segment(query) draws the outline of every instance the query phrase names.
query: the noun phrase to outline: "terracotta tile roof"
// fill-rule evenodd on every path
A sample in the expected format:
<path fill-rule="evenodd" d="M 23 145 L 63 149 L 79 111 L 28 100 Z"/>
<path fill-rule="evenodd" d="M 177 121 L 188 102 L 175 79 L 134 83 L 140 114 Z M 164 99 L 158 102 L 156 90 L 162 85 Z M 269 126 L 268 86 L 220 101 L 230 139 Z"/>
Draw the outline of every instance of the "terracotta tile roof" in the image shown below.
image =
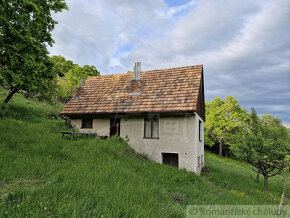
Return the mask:
<path fill-rule="evenodd" d="M 200 93 L 203 89 L 203 81 L 202 77 L 203 67 L 202 65 L 176 68 L 141 72 L 141 82 L 132 81 L 133 76 L 132 73 L 98 76 L 89 77 L 84 83 L 82 87 L 63 109 L 60 115 L 73 116 L 71 115 L 94 114 L 129 113 L 160 112 L 173 112 L 196 111 L 198 108 L 198 98 L 205 98 Z M 204 99 L 200 99 L 202 102 Z"/>

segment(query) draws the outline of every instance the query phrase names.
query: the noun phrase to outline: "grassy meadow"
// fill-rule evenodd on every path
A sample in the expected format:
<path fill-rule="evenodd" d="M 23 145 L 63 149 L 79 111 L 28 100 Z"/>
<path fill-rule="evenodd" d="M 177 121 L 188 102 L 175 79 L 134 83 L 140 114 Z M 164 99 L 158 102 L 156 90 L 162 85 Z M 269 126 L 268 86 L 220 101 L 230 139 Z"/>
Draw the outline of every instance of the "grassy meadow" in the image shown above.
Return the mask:
<path fill-rule="evenodd" d="M 62 105 L 51 105 L 31 100 L 27 100 L 18 94 L 14 96 L 12 101 L 7 105 L 2 104 L 4 97 L 2 89 L 0 96 L 0 211 L 0 217 L 152 217 L 184 217 L 186 204 L 272 204 L 274 200 L 268 195 L 263 193 L 263 175 L 257 183 L 251 165 L 227 158 L 221 159 L 210 153 L 205 154 L 206 165 L 209 169 L 209 173 L 205 173 L 200 177 L 188 172 L 152 162 L 144 156 L 135 153 L 122 138 L 115 137 L 105 140 L 82 137 L 76 137 L 76 140 L 70 141 L 68 137 L 62 138 L 60 132 L 67 129 L 62 119 L 56 117 Z M 277 176 L 269 179 L 269 191 L 275 196 L 280 197 L 282 190 L 281 176 Z M 287 187 L 290 193 L 289 183 Z"/>

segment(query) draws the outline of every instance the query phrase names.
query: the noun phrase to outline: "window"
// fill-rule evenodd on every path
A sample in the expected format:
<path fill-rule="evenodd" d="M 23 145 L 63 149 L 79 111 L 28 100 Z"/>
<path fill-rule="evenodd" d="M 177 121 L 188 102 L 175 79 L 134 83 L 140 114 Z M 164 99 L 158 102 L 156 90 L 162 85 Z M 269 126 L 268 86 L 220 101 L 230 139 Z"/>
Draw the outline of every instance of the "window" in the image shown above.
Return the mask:
<path fill-rule="evenodd" d="M 201 143 L 202 139 L 202 122 L 203 121 L 199 120 L 199 140 Z"/>
<path fill-rule="evenodd" d="M 144 121 L 144 138 L 153 138 L 158 139 L 159 137 L 159 118 L 155 117 L 153 118 L 145 118 Z"/>
<path fill-rule="evenodd" d="M 82 121 L 82 128 L 93 128 L 93 119 L 89 118 L 83 118 Z"/>

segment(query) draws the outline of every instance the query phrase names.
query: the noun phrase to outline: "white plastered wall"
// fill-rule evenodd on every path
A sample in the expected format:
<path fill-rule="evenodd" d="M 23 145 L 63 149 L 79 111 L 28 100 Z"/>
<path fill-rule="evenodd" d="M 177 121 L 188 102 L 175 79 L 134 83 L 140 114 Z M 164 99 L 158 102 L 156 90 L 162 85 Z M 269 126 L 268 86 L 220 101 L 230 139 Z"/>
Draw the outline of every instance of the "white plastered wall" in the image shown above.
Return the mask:
<path fill-rule="evenodd" d="M 179 168 L 183 168 L 189 171 L 193 171 L 199 174 L 203 165 L 198 165 L 198 156 L 204 156 L 203 131 L 203 120 L 196 114 L 195 116 L 177 117 L 161 117 L 159 120 L 159 139 L 144 139 L 144 118 L 122 118 L 120 128 L 121 137 L 125 137 L 128 136 L 130 140 L 129 143 L 137 152 L 146 154 L 153 160 L 159 163 L 162 163 L 162 153 L 178 153 Z M 199 120 L 202 120 L 202 141 L 199 141 L 198 129 L 199 127 Z"/>
<path fill-rule="evenodd" d="M 198 164 L 198 158 L 199 156 L 204 158 L 204 147 L 203 124 L 202 119 L 196 114 L 195 115 L 180 117 L 160 117 L 159 122 L 159 139 L 144 139 L 144 118 L 136 118 L 132 117 L 126 118 L 121 118 L 120 127 L 120 136 L 124 138 L 128 136 L 130 140 L 128 144 L 138 152 L 146 154 L 154 161 L 162 164 L 162 153 L 177 153 L 178 155 L 179 168 L 194 172 L 199 175 L 202 167 L 204 164 Z M 71 119 L 71 124 L 77 131 L 84 132 L 93 132 L 99 135 L 104 135 L 109 136 L 110 130 L 110 119 L 108 118 L 100 119 L 102 118 L 94 118 L 93 123 L 93 129 L 81 129 L 81 119 Z M 202 120 L 202 126 L 201 131 L 202 141 L 199 140 L 199 120 Z M 204 159 L 200 161 L 204 163 Z"/>
<path fill-rule="evenodd" d="M 88 132 L 97 133 L 98 135 L 105 136 L 109 136 L 110 130 L 110 119 L 106 118 L 94 118 L 93 121 L 93 128 L 81 128 L 82 124 L 82 119 L 70 119 L 70 125 L 76 130 L 80 132 Z"/>

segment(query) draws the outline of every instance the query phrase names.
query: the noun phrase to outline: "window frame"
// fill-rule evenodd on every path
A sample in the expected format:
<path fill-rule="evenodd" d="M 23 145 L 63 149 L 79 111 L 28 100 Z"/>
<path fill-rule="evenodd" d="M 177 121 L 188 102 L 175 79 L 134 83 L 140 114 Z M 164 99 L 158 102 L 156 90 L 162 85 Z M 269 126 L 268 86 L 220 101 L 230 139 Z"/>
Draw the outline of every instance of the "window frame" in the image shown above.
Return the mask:
<path fill-rule="evenodd" d="M 159 133 L 160 125 L 160 121 L 159 117 L 155 116 L 153 117 L 148 117 L 144 118 L 144 130 L 143 139 L 159 139 L 160 135 Z M 158 137 L 153 137 L 153 132 L 154 122 L 152 121 L 156 120 L 154 121 L 159 123 L 156 123 L 159 125 L 157 125 L 158 127 Z M 150 132 L 151 137 L 146 137 L 146 122 L 147 124 L 149 120 L 150 122 Z"/>
<path fill-rule="evenodd" d="M 82 118 L 81 123 L 81 129 L 93 129 L 93 118 Z M 84 127 L 84 120 L 91 120 L 91 126 L 89 127 Z"/>
<path fill-rule="evenodd" d="M 203 139 L 202 138 L 202 122 L 199 118 L 199 128 L 198 126 L 199 130 L 199 140 L 201 143 Z"/>

